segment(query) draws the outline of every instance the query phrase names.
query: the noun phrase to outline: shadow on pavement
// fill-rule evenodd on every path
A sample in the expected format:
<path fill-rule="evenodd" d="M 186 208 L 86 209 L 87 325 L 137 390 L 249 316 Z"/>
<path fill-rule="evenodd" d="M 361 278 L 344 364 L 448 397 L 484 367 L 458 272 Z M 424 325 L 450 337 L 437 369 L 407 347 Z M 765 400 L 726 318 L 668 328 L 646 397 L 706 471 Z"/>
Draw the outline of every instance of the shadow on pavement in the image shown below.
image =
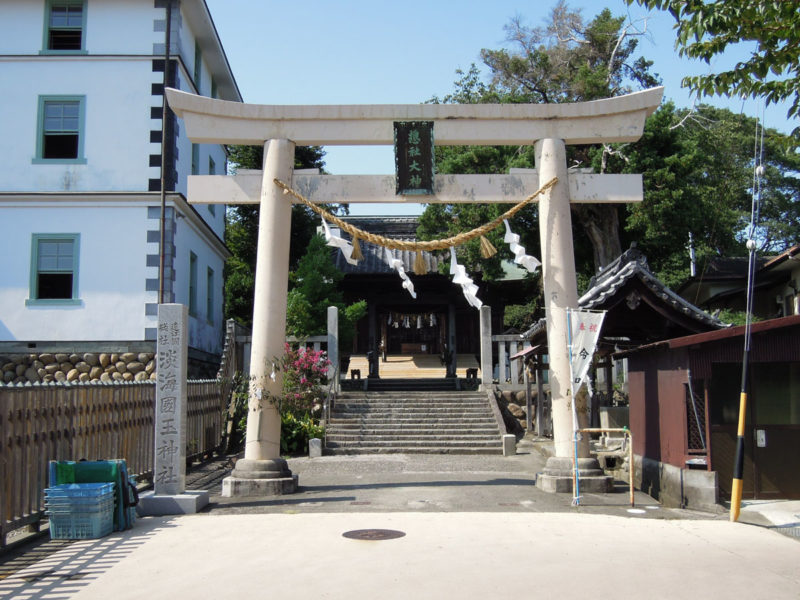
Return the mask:
<path fill-rule="evenodd" d="M 13 598 L 17 600 L 51 599 L 71 597 L 121 561 L 161 531 L 172 526 L 170 518 L 139 520 L 133 529 L 125 532 L 115 532 L 103 538 L 86 540 L 39 540 L 3 557 L 0 566 L 0 598 Z"/>

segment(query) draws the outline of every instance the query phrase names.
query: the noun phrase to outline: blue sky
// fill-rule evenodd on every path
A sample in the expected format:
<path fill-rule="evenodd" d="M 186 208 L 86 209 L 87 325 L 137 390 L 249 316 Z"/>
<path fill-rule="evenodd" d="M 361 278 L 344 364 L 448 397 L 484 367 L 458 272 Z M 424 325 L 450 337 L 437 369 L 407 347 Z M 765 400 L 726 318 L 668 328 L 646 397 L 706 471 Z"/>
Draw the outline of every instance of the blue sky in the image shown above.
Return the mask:
<path fill-rule="evenodd" d="M 409 0 L 389 2 L 382 0 L 307 0 L 303 2 L 252 0 L 206 0 L 245 102 L 261 104 L 391 104 L 418 103 L 451 92 L 457 69 L 467 70 L 473 62 L 480 66 L 480 49 L 505 47 L 504 27 L 514 15 L 520 15 L 528 26 L 544 25 L 556 0 L 525 2 L 510 0 Z M 634 21 L 648 16 L 647 35 L 639 41 L 640 54 L 655 62 L 651 70 L 661 76 L 667 97 L 680 106 L 690 106 L 693 100 L 679 84 L 683 75 L 708 72 L 706 63 L 679 58 L 674 48 L 673 19 L 659 10 L 650 13 L 636 6 L 628 7 L 624 0 L 573 0 L 567 4 L 572 8 L 580 8 L 587 22 L 607 6 L 615 16 L 628 15 Z M 382 174 L 394 172 L 391 147 L 328 147 L 325 168 L 332 173 Z M 759 102 L 712 98 L 702 101 L 756 117 L 762 111 Z M 793 128 L 786 119 L 786 105 L 766 109 L 765 125 L 787 132 Z M 351 205 L 352 214 L 390 214 L 388 205 Z M 718 59 L 712 68 L 726 67 L 747 55 L 742 50 Z M 404 213 L 415 212 L 402 207 L 396 207 Z"/>

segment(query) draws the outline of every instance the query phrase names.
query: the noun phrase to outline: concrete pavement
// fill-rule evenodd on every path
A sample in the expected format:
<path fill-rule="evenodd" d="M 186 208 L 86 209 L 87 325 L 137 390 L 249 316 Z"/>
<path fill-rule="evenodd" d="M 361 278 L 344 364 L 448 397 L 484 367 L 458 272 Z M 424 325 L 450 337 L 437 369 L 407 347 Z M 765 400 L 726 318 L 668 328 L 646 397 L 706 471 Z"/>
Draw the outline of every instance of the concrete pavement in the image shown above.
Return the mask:
<path fill-rule="evenodd" d="M 63 598 L 123 600 L 127 598 L 447 598 L 544 597 L 575 598 L 598 594 L 624 598 L 738 597 L 779 599 L 800 597 L 800 543 L 765 527 L 729 522 L 723 509 L 717 515 L 664 508 L 640 492 L 632 513 L 624 486 L 616 494 L 584 496 L 581 507 L 572 506 L 570 496 L 539 493 L 532 483 L 544 459 L 537 451 L 522 447 L 516 457 L 432 456 L 400 455 L 289 460 L 292 470 L 300 476 L 300 492 L 294 496 L 244 499 L 220 499 L 217 481 L 228 471 L 222 461 L 194 470 L 189 479 L 194 487 L 206 484 L 214 493 L 209 511 L 194 516 L 141 518 L 134 529 L 98 540 L 49 542 L 0 571 L 0 598 Z M 345 532 L 362 529 L 399 531 L 404 535 L 395 539 L 361 540 L 342 537 Z M 742 513 L 767 526 L 771 521 L 747 507 Z M 793 512 L 772 507 L 785 518 L 793 519 Z"/>
<path fill-rule="evenodd" d="M 201 515 L 142 519 L 134 530 L 95 540 L 76 542 L 0 582 L 0 596 L 11 598 L 139 599 L 144 598 L 454 598 L 465 599 L 545 597 L 580 598 L 599 594 L 622 598 L 706 598 L 746 596 L 755 599 L 796 599 L 800 590 L 800 543 L 765 529 L 719 520 L 670 520 L 560 513 L 358 513 Z M 403 537 L 381 541 L 361 541 L 342 537 L 346 531 L 377 528 L 403 532 Z"/>

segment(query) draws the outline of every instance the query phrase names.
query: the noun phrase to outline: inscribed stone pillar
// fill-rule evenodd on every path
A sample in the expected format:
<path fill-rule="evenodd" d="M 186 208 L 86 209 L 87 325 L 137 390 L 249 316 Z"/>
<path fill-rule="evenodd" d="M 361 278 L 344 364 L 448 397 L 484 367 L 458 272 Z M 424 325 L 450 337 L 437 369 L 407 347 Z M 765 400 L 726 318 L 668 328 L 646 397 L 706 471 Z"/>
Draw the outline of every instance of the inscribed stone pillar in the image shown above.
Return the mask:
<path fill-rule="evenodd" d="M 291 185 L 294 160 L 294 143 L 288 140 L 274 139 L 265 143 L 259 222 L 250 367 L 249 405 L 244 459 L 238 461 L 230 477 L 223 481 L 223 496 L 242 496 L 272 493 L 287 493 L 295 491 L 296 483 L 292 484 L 292 475 L 285 460 L 280 457 L 280 415 L 274 401 L 282 392 L 282 373 L 278 364 L 285 351 L 286 324 L 291 218 L 291 201 L 272 180 L 277 178 Z"/>
<path fill-rule="evenodd" d="M 196 513 L 208 504 L 209 494 L 204 490 L 185 490 L 186 458 L 186 439 L 188 404 L 187 384 L 188 332 L 188 307 L 182 304 L 158 304 L 157 355 L 157 374 L 155 412 L 153 489 L 142 493 L 136 510 L 139 515 L 164 515 Z"/>
<path fill-rule="evenodd" d="M 188 316 L 187 307 L 182 304 L 159 304 L 158 310 L 157 359 L 157 372 L 155 422 L 154 489 L 156 495 L 171 495 L 182 494 L 185 489 L 186 460 L 187 378 L 187 338 Z"/>
<path fill-rule="evenodd" d="M 559 139 L 542 139 L 535 143 L 535 154 L 540 186 L 554 177 L 558 177 L 558 183 L 539 199 L 540 234 L 548 345 L 553 432 L 556 457 L 572 457 L 574 453 L 573 442 L 572 398 L 566 308 L 577 308 L 578 302 L 568 183 L 568 177 L 564 142 Z M 578 457 L 588 457 L 588 444 L 585 440 L 578 448 Z"/>

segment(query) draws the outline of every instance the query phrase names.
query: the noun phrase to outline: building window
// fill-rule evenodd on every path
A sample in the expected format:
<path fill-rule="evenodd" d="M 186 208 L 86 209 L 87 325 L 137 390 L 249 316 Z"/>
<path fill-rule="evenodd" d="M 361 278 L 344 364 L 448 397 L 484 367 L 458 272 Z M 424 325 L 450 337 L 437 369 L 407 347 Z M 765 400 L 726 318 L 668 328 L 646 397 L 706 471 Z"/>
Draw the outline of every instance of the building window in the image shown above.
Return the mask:
<path fill-rule="evenodd" d="M 84 98 L 73 96 L 41 96 L 39 100 L 38 115 L 37 152 L 34 161 L 85 163 L 83 154 L 84 104 Z"/>
<path fill-rule="evenodd" d="M 217 84 L 214 78 L 212 78 L 211 81 L 211 92 L 210 94 L 211 98 L 218 98 L 218 89 Z"/>
<path fill-rule="evenodd" d="M 78 278 L 79 234 L 33 234 L 32 239 L 30 291 L 30 297 L 27 304 L 52 304 L 75 303 L 78 299 Z"/>
<path fill-rule="evenodd" d="M 197 256 L 192 252 L 190 252 L 189 267 L 189 304 L 188 311 L 191 316 L 197 316 L 197 291 L 198 275 Z"/>
<path fill-rule="evenodd" d="M 61 52 L 80 52 L 84 50 L 85 44 L 85 0 L 49 0 L 46 7 L 45 36 L 44 46 L 46 52 L 50 51 Z"/>
<path fill-rule="evenodd" d="M 200 94 L 202 67 L 202 53 L 199 44 L 195 41 L 194 64 L 194 71 L 193 76 L 194 78 L 195 88 L 198 94 Z"/>
<path fill-rule="evenodd" d="M 216 174 L 216 167 L 215 162 L 210 155 L 208 161 L 208 175 L 212 175 Z M 216 215 L 216 208 L 214 204 L 209 204 L 208 209 L 211 215 L 214 216 Z"/>
<path fill-rule="evenodd" d="M 200 159 L 199 144 L 192 144 L 191 151 L 191 175 L 199 175 L 199 165 Z"/>
<path fill-rule="evenodd" d="M 207 281 L 206 314 L 206 318 L 209 323 L 213 324 L 214 320 L 214 305 L 213 301 L 214 291 L 214 271 L 209 267 L 207 270 Z"/>

